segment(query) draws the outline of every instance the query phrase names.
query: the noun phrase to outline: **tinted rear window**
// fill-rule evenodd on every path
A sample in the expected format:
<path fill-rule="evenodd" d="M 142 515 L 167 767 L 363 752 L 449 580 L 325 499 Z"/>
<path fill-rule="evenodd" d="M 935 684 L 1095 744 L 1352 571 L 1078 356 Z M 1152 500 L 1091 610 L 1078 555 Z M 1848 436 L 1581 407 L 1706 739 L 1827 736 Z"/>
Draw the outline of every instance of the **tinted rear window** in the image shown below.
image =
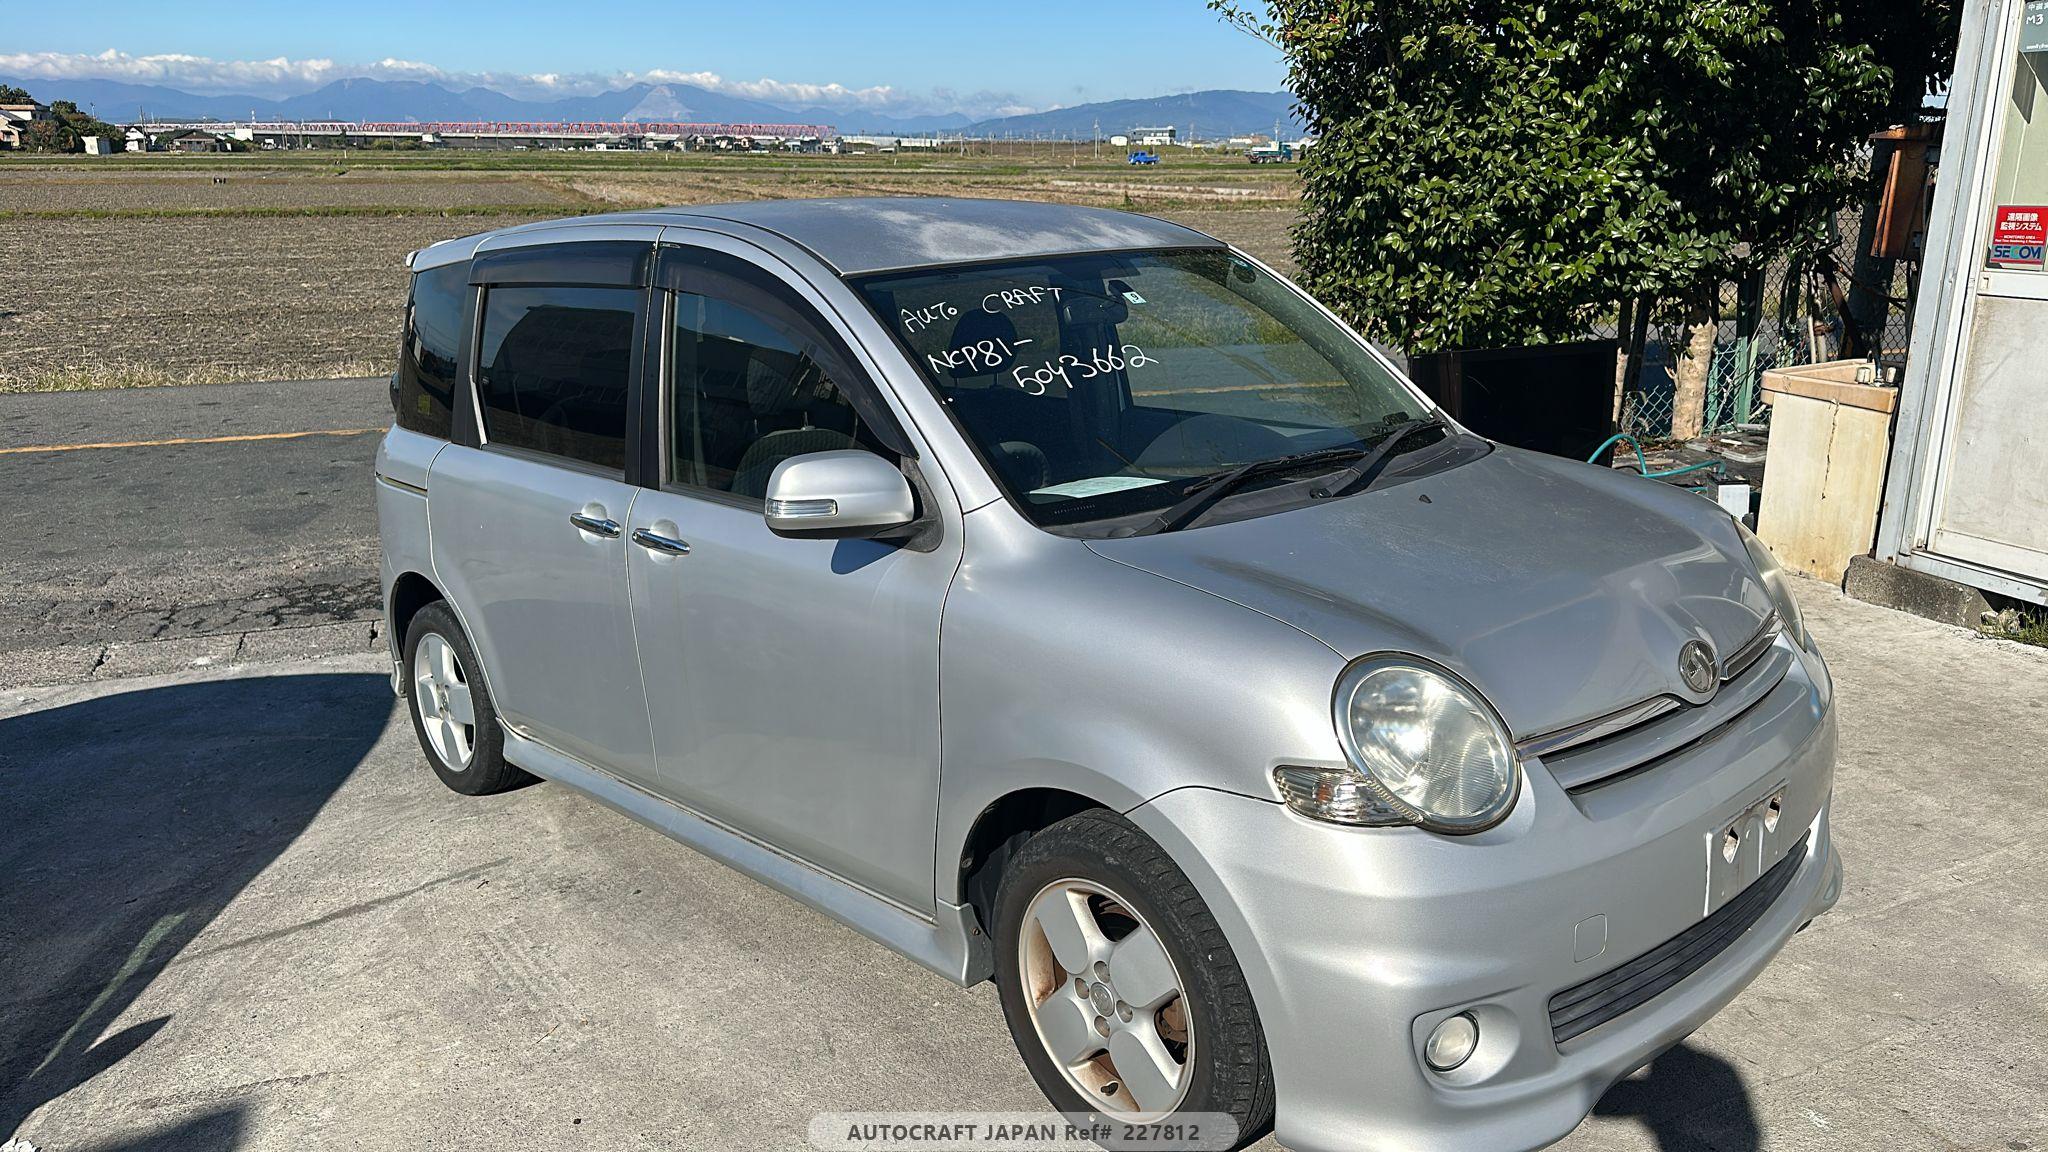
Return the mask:
<path fill-rule="evenodd" d="M 404 429 L 446 439 L 450 434 L 453 397 L 458 375 L 464 315 L 468 296 L 467 265 L 459 263 L 421 272 L 413 278 L 394 402 L 396 424 Z"/>

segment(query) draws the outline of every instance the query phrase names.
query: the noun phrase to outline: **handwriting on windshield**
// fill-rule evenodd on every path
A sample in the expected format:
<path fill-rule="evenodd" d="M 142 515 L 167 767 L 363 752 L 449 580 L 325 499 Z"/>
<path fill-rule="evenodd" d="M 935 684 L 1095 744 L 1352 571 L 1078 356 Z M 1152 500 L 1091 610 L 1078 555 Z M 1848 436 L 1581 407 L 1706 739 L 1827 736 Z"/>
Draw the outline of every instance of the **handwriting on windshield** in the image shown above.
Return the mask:
<path fill-rule="evenodd" d="M 1028 395 L 1043 396 L 1054 382 L 1071 390 L 1076 380 L 1085 381 L 1110 373 L 1155 365 L 1159 362 L 1132 343 L 1105 345 L 1082 354 L 1064 353 L 1035 364 L 1013 363 L 1023 358 L 1019 348 L 1035 342 L 1027 337 L 1010 340 L 994 337 L 925 356 L 933 372 L 969 376 L 996 373 L 1009 364 L 1011 380 Z"/>
<path fill-rule="evenodd" d="M 1071 390 L 1077 383 L 1107 374 L 1155 365 L 1159 362 L 1134 344 L 1113 342 L 1080 354 L 1064 353 L 1033 363 L 1026 362 L 1033 339 L 1012 335 L 973 340 L 926 354 L 927 363 L 934 373 L 956 376 L 994 374 L 1008 368 L 1011 381 L 1028 395 L 1043 396 L 1055 383 Z M 945 321 L 957 320 L 966 308 L 994 315 L 1063 299 L 1063 288 L 1055 286 L 1026 285 L 987 292 L 971 303 L 940 300 L 915 308 L 899 308 L 899 320 L 906 336 L 915 335 Z"/>
<path fill-rule="evenodd" d="M 917 309 L 899 309 L 899 321 L 903 325 L 906 335 L 913 335 L 939 321 L 952 319 L 958 316 L 958 309 L 948 302 L 940 301 Z"/>
<path fill-rule="evenodd" d="M 1090 351 L 1084 355 L 1064 354 L 1033 367 L 1018 365 L 1011 370 L 1012 380 L 1026 393 L 1037 396 L 1046 394 L 1049 386 L 1056 382 L 1071 390 L 1076 379 L 1085 381 L 1109 373 L 1155 365 L 1159 362 L 1133 343 L 1107 345 Z"/>
<path fill-rule="evenodd" d="M 1055 302 L 1060 300 L 1063 289 L 1055 286 L 1027 286 L 1019 288 L 1003 289 L 985 294 L 980 301 L 980 310 L 993 314 L 1043 302 L 1049 299 Z"/>
<path fill-rule="evenodd" d="M 1007 339 L 992 337 L 940 352 L 927 354 L 927 362 L 935 372 L 957 372 L 963 369 L 970 375 L 977 375 L 998 370 L 1005 364 L 1019 357 L 1017 348 L 1034 343 L 1030 338 Z"/>
<path fill-rule="evenodd" d="M 990 314 L 997 314 L 1048 301 L 1059 302 L 1064 290 L 1056 286 L 1024 286 L 987 292 L 972 306 Z M 950 301 L 942 300 L 917 308 L 899 308 L 899 321 L 907 335 L 913 335 L 941 321 L 956 319 L 960 314 L 960 306 Z"/>

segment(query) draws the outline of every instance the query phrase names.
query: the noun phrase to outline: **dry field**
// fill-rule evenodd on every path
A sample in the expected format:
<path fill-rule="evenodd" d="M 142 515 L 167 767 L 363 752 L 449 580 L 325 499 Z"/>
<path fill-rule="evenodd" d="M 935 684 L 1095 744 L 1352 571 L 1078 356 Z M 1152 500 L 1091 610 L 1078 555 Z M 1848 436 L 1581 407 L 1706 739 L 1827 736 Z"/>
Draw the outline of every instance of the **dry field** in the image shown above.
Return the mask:
<path fill-rule="evenodd" d="M 470 210 L 475 204 L 574 209 L 589 203 L 557 182 L 519 176 L 496 178 L 449 172 L 402 173 L 348 169 L 208 172 L 202 169 L 155 173 L 127 168 L 102 171 L 15 169 L 0 167 L 0 211 L 34 217 L 184 213 L 386 209 L 405 212 Z"/>
<path fill-rule="evenodd" d="M 0 158 L 0 392 L 380 374 L 391 368 L 403 290 L 405 253 L 431 242 L 539 218 L 646 206 L 790 196 L 928 194 L 1055 200 L 1152 212 L 1221 236 L 1284 268 L 1296 185 L 1287 171 L 1210 160 L 1134 170 L 1071 152 L 1059 156 L 877 157 L 632 156 L 597 154 L 285 154 L 209 157 L 120 157 L 91 163 L 19 157 Z"/>

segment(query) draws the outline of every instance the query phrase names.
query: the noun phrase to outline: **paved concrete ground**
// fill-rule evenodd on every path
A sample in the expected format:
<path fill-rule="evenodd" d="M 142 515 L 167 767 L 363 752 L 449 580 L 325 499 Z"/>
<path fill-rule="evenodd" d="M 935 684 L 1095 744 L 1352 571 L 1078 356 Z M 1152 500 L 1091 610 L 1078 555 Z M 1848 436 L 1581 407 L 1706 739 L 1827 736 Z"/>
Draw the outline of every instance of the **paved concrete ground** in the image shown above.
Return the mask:
<path fill-rule="evenodd" d="M 0 396 L 0 488 L 14 497 L 0 505 L 0 581 L 11 593 L 0 602 L 0 688 L 121 677 L 262 658 L 370 649 L 378 610 L 376 531 L 371 473 L 377 434 L 391 420 L 384 380 L 340 380 Z"/>
<path fill-rule="evenodd" d="M 1042 1107 L 1011 1048 L 990 987 L 961 991 L 815 914 L 554 784 L 476 800 L 449 794 L 429 774 L 371 656 L 0 695 L 0 1138 L 15 1130 L 47 1152 L 125 1149 L 797 1148 L 818 1110 Z M 1836 828 L 1849 868 L 1841 906 L 1795 939 L 1761 980 L 1685 1045 L 1611 1092 L 1565 1147 L 1579 1152 L 2044 1148 L 2048 1136 L 2048 655 L 1855 602 L 1815 583 L 1801 590 L 1837 673 L 1843 738 Z"/>

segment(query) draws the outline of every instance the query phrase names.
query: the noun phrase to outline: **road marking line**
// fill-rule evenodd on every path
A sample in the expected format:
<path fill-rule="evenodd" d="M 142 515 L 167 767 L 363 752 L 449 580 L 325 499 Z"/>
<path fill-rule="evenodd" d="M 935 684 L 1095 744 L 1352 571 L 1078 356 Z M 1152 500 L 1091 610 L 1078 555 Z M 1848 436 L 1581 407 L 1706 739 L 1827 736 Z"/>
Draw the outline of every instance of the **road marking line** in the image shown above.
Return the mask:
<path fill-rule="evenodd" d="M 320 436 L 343 437 L 384 432 L 385 428 L 359 428 L 203 437 L 175 438 L 119 442 L 104 442 L 0 448 L 0 454 L 52 453 L 85 450 L 132 448 L 283 440 Z"/>

